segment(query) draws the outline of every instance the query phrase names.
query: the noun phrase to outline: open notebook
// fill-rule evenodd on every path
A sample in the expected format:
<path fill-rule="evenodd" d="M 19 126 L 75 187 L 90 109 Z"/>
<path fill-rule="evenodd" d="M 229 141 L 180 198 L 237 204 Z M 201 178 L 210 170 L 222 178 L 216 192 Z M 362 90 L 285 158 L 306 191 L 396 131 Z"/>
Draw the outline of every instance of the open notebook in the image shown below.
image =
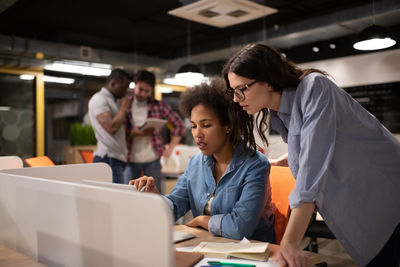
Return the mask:
<path fill-rule="evenodd" d="M 92 180 L 83 180 L 84 185 L 85 184 L 110 188 L 115 189 L 119 189 L 138 192 L 135 186 L 131 185 L 114 183 L 110 182 L 104 182 Z M 186 240 L 197 237 L 195 235 L 186 233 L 184 232 L 174 230 L 173 233 L 173 239 L 174 243 L 180 242 Z"/>

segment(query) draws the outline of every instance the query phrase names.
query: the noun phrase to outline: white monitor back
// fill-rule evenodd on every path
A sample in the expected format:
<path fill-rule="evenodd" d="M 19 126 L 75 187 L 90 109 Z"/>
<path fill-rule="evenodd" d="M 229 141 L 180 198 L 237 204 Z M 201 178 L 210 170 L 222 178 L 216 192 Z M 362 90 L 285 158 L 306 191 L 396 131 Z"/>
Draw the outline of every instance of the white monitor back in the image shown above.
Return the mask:
<path fill-rule="evenodd" d="M 163 198 L 159 195 L 122 190 L 36 178 L 4 173 L 0 172 L 0 242 L 48 266 L 71 266 L 75 267 L 84 266 L 141 266 L 145 267 L 158 266 L 173 266 L 172 217 L 171 211 Z"/>
<path fill-rule="evenodd" d="M 23 162 L 21 158 L 17 156 L 0 156 L 0 170 L 7 169 L 23 168 Z"/>
<path fill-rule="evenodd" d="M 105 163 L 90 163 L 88 164 L 72 164 L 51 166 L 30 168 L 13 169 L 3 170 L 0 172 L 25 176 L 55 180 L 61 181 L 81 183 L 86 179 L 107 182 L 112 182 L 112 171 L 109 165 Z"/>

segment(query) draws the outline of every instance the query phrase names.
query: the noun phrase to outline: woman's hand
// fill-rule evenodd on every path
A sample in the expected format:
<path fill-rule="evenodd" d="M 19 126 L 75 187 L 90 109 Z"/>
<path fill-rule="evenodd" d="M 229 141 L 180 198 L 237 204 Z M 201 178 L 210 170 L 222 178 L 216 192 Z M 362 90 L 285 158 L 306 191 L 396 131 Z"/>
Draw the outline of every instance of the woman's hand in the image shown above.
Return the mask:
<path fill-rule="evenodd" d="M 288 167 L 288 153 L 286 153 L 286 154 L 282 156 L 277 159 L 269 159 L 270 165 L 273 166 L 279 166 Z"/>
<path fill-rule="evenodd" d="M 202 215 L 201 215 L 196 217 L 187 223 L 186 222 L 186 226 L 193 227 L 200 227 L 208 230 L 208 224 L 211 217 L 212 216 Z"/>
<path fill-rule="evenodd" d="M 156 193 L 160 194 L 160 193 L 155 185 L 155 182 L 153 177 L 144 176 L 133 180 L 131 180 L 129 181 L 129 185 L 134 185 L 137 189 L 140 192 L 145 185 L 145 192 L 149 192 Z"/>
<path fill-rule="evenodd" d="M 308 267 L 308 253 L 298 249 L 300 245 L 302 239 L 307 228 L 312 215 L 315 208 L 315 203 L 311 202 L 305 202 L 296 207 L 297 208 L 292 209 L 287 226 L 278 251 L 274 256 L 280 265 L 280 266 L 297 267 Z"/>
<path fill-rule="evenodd" d="M 279 249 L 274 255 L 275 259 L 277 260 L 281 267 L 308 267 L 309 265 L 308 253 L 300 250 L 295 246 L 290 244 L 281 244 Z"/>

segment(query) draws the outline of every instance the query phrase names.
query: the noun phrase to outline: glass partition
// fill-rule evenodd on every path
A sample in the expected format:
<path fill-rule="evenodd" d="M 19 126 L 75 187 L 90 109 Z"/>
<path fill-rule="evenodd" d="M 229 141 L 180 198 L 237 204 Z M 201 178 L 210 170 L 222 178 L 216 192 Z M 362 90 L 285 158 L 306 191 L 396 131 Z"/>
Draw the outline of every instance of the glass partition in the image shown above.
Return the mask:
<path fill-rule="evenodd" d="M 22 80 L 19 78 L 19 74 L 0 73 L 0 90 L 1 94 L 0 103 L 0 155 L 15 155 L 24 158 L 31 157 L 36 155 L 36 133 L 35 110 L 35 101 L 36 97 L 35 88 L 35 80 Z"/>

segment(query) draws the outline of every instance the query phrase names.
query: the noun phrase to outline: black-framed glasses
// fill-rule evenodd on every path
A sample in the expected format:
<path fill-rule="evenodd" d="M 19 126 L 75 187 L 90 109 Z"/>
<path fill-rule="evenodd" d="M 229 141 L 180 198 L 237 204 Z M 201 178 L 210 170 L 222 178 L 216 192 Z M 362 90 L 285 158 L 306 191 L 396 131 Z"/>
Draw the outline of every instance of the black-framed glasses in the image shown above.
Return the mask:
<path fill-rule="evenodd" d="M 257 80 L 254 81 L 248 84 L 246 84 L 241 88 L 234 89 L 230 87 L 230 88 L 227 89 L 228 93 L 232 96 L 232 99 L 235 95 L 239 100 L 239 101 L 243 101 L 245 99 L 245 95 L 244 93 L 246 90 L 257 82 Z"/>

